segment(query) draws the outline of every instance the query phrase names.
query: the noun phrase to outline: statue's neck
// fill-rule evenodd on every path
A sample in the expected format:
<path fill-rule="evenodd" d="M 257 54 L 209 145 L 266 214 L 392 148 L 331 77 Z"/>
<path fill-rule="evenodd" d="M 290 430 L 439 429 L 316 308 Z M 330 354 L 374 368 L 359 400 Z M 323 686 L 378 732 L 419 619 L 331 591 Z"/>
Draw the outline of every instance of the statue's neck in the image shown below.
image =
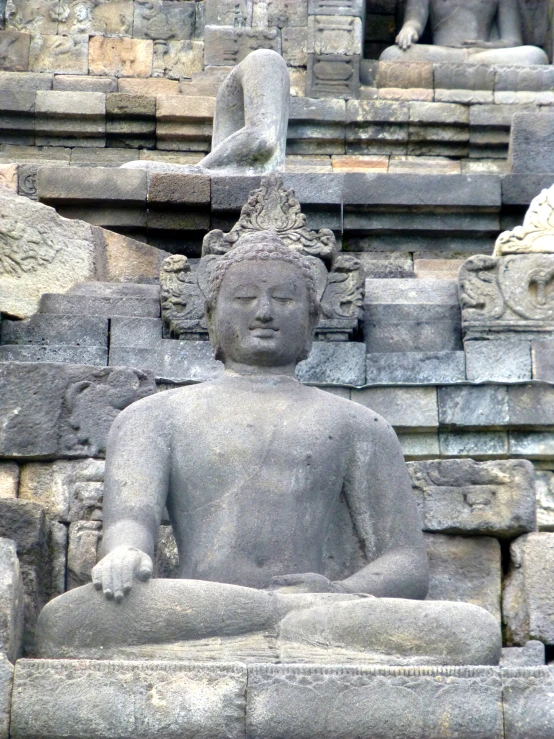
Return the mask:
<path fill-rule="evenodd" d="M 225 362 L 225 376 L 258 377 L 264 377 L 285 376 L 295 378 L 295 373 L 296 365 L 294 364 L 276 367 L 272 366 L 268 367 L 263 366 L 242 364 L 231 360 Z"/>

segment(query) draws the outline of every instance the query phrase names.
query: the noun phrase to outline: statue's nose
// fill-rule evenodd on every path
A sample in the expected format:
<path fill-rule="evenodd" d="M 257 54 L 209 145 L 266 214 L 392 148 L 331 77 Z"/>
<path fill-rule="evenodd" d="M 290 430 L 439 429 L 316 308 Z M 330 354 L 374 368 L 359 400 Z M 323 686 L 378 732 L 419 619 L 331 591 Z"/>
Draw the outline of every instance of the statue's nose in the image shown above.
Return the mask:
<path fill-rule="evenodd" d="M 256 314 L 256 319 L 260 321 L 265 323 L 270 322 L 273 318 L 270 301 L 266 299 L 260 299 L 258 302 Z"/>

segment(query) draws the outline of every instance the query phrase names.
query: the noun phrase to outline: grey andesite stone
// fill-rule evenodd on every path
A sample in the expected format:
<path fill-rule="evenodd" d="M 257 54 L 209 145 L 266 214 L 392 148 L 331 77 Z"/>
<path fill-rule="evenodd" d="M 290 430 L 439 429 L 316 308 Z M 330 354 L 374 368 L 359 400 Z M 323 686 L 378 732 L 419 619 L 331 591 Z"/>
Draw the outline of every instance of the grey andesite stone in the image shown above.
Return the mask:
<path fill-rule="evenodd" d="M 52 563 L 48 545 L 48 532 L 46 519 L 42 507 L 32 502 L 6 499 L 1 499 L 0 504 L 0 536 L 14 540 L 19 562 L 18 573 L 20 572 L 23 585 L 22 600 L 20 597 L 19 586 L 14 582 L 11 594 L 14 599 L 12 623 L 8 628 L 13 630 L 11 636 L 5 636 L 13 641 L 9 646 L 9 657 L 17 658 L 20 645 L 20 609 L 23 608 L 23 635 L 24 645 L 27 649 L 32 647 L 36 622 L 39 612 L 50 596 L 52 575 L 51 568 Z"/>
<path fill-rule="evenodd" d="M 372 353 L 367 355 L 366 374 L 366 384 L 437 384 L 463 382 L 465 378 L 465 355 L 462 351 L 422 352 L 394 352 Z"/>
<path fill-rule="evenodd" d="M 407 463 L 425 531 L 453 534 L 476 534 L 500 537 L 512 537 L 536 530 L 536 501 L 533 465 L 525 460 L 506 460 L 479 462 L 469 459 L 454 460 L 437 460 Z"/>
<path fill-rule="evenodd" d="M 75 283 L 95 278 L 95 262 L 96 250 L 92 227 L 85 223 L 62 218 L 53 209 L 33 202 L 27 198 L 16 195 L 5 189 L 0 189 L 0 218 L 4 224 L 0 239 L 0 304 L 3 312 L 19 318 L 26 318 L 36 312 L 41 294 L 47 291 L 65 292 Z"/>
<path fill-rule="evenodd" d="M 89 739 L 93 737 L 140 737 L 144 739 L 212 739 L 216 737 L 243 739 L 246 696 L 246 666 L 238 664 L 195 665 L 184 663 L 89 661 L 20 660 L 16 668 L 12 704 L 11 735 L 14 739 L 70 736 L 76 739 Z"/>
<path fill-rule="evenodd" d="M 501 590 L 501 552 L 499 542 L 491 537 L 446 536 L 439 534 L 425 534 L 430 570 L 430 586 L 428 600 L 455 601 L 471 603 L 485 609 L 494 616 L 500 628 L 501 618 L 500 604 Z"/>
<path fill-rule="evenodd" d="M 522 667 L 506 668 L 502 670 L 503 699 L 505 734 L 505 739 L 545 739 L 554 735 L 554 667 Z"/>
<path fill-rule="evenodd" d="M 530 345 L 528 341 L 513 339 L 499 339 L 501 340 L 477 341 L 467 341 L 464 345 L 466 357 L 466 371 L 468 380 L 474 382 L 511 382 L 531 380 L 531 360 Z"/>
<path fill-rule="evenodd" d="M 504 585 L 503 604 L 503 616 L 505 623 L 508 643 L 512 645 L 523 645 L 530 639 L 537 639 L 549 645 L 554 644 L 554 590 L 549 586 L 554 570 L 554 534 L 542 532 L 527 534 L 515 540 L 511 545 L 511 566 Z"/>
<path fill-rule="evenodd" d="M 509 647 L 503 648 L 500 666 L 506 668 L 543 666 L 545 663 L 545 645 L 541 642 L 537 640 L 530 640 L 522 647 Z"/>
<path fill-rule="evenodd" d="M 334 739 L 338 737 L 371 737 L 387 739 L 419 739 L 442 736 L 446 739 L 503 739 L 500 672 L 497 668 L 367 667 L 346 666 L 259 665 L 248 668 L 247 735 L 253 739 Z"/>
<path fill-rule="evenodd" d="M 314 342 L 308 359 L 300 363 L 297 368 L 297 378 L 303 382 L 310 383 L 353 385 L 358 386 L 365 384 L 365 345 L 361 343 L 323 342 Z"/>
<path fill-rule="evenodd" d="M 528 173 L 533 174 L 554 172 L 554 115 L 541 113 L 516 113 L 513 117 L 511 132 L 509 157 L 514 173 Z"/>
<path fill-rule="evenodd" d="M 17 555 L 15 542 L 5 538 L 0 538 L 0 651 L 13 663 L 20 655 L 22 646 L 23 630 L 23 587 Z M 0 662 L 0 696 L 2 693 L 2 678 L 3 668 Z M 0 718 L 3 713 L 2 699 L 0 697 Z"/>
<path fill-rule="evenodd" d="M 14 669 L 5 656 L 0 655 L 0 739 L 8 739 L 9 733 L 11 705 L 13 676 Z"/>
<path fill-rule="evenodd" d="M 103 455 L 106 437 L 112 422 L 121 410 L 135 400 L 155 392 L 155 384 L 150 375 L 128 368 L 98 368 L 75 365 L 39 363 L 8 363 L 0 364 L 0 421 L 5 431 L 0 438 L 0 454 L 5 457 L 20 458 L 34 458 L 58 456 L 82 457 Z"/>

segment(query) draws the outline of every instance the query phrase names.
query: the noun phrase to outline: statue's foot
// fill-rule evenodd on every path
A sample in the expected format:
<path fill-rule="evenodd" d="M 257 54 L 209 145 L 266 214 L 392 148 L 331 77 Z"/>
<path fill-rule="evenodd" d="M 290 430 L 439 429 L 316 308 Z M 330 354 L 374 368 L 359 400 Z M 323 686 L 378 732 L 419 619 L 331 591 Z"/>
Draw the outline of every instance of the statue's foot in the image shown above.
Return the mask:
<path fill-rule="evenodd" d="M 374 598 L 314 607 L 289 613 L 280 623 L 278 645 L 279 656 L 282 662 L 349 662 L 405 665 L 498 665 L 501 653 L 501 633 L 497 621 L 486 610 L 470 604 L 444 601 L 420 601 L 400 599 Z"/>

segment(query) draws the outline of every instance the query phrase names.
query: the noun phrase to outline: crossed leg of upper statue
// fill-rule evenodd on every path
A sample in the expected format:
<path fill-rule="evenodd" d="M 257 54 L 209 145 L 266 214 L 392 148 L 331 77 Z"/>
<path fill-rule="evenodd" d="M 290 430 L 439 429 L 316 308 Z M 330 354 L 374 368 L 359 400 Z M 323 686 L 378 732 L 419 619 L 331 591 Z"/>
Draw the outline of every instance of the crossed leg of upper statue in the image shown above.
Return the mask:
<path fill-rule="evenodd" d="M 42 610 L 37 627 L 37 647 L 39 656 L 48 658 L 109 657 L 113 650 L 152 645 L 166 645 L 215 637 L 222 639 L 263 632 L 275 636 L 280 659 L 285 662 L 329 660 L 329 654 L 336 660 L 375 662 L 393 664 L 476 665 L 498 664 L 501 648 L 501 633 L 496 621 L 486 610 L 465 603 L 407 600 L 334 593 L 285 593 L 203 581 L 155 579 L 134 587 L 121 603 L 109 601 L 91 585 L 80 587 L 54 599 Z"/>
<path fill-rule="evenodd" d="M 261 49 L 251 53 L 234 68 L 224 82 L 217 93 L 211 152 L 197 165 L 182 165 L 143 160 L 126 163 L 122 168 L 143 169 L 153 172 L 197 173 L 214 172 L 229 174 L 258 175 L 284 170 L 290 91 L 289 71 L 283 58 L 273 50 Z"/>
<path fill-rule="evenodd" d="M 548 56 L 542 49 L 532 46 L 524 46 L 499 49 L 459 48 L 419 44 L 415 44 L 404 50 L 397 46 L 392 46 L 385 50 L 379 59 L 383 61 L 390 61 L 448 63 L 461 63 L 491 65 L 499 64 L 521 66 L 541 65 L 548 64 Z"/>

